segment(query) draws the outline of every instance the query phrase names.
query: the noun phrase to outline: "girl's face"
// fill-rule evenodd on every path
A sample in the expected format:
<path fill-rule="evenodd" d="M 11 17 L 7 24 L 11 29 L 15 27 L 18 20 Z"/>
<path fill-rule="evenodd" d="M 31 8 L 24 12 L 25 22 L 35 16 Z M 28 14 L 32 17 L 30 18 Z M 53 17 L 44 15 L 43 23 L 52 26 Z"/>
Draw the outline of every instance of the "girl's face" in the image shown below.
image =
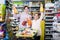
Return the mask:
<path fill-rule="evenodd" d="M 39 18 L 37 13 L 36 15 L 35 13 L 34 18 L 36 20 Z"/>

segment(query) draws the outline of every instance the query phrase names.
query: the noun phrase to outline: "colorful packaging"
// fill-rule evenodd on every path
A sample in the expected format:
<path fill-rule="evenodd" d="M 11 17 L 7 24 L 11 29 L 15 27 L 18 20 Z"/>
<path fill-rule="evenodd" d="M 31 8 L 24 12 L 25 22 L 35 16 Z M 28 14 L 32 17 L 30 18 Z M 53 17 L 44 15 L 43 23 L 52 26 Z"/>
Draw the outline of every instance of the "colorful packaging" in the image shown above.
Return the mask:
<path fill-rule="evenodd" d="M 4 4 L 0 4 L 0 22 L 3 21 L 4 21 L 6 13 L 6 6 Z"/>
<path fill-rule="evenodd" d="M 57 20 L 60 20 L 60 13 L 56 14 L 57 18 Z"/>
<path fill-rule="evenodd" d="M 30 28 L 32 25 L 32 21 L 30 20 L 28 20 L 27 23 Z"/>

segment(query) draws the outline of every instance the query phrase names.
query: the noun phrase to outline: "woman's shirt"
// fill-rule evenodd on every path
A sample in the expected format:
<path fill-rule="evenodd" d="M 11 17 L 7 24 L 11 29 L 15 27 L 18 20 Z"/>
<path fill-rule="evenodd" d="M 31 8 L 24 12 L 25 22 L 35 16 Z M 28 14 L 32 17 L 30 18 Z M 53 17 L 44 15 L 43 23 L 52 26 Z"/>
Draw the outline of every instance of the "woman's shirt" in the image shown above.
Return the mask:
<path fill-rule="evenodd" d="M 22 25 L 24 21 L 24 24 L 26 20 L 30 15 L 28 13 L 24 12 L 23 13 L 16 15 L 13 16 L 17 19 L 20 18 L 19 21 L 20 21 L 19 28 L 26 28 L 27 27 L 27 23 L 26 25 Z"/>

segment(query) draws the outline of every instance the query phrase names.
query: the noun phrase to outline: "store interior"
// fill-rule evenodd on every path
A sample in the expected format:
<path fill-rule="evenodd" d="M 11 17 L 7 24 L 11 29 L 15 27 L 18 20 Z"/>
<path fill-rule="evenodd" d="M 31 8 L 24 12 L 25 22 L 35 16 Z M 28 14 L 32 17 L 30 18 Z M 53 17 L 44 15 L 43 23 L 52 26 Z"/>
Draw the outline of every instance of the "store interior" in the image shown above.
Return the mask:
<path fill-rule="evenodd" d="M 4 0 L 0 1 L 0 39 L 3 40 L 35 40 L 35 38 L 37 38 L 37 40 L 60 40 L 60 0 Z M 36 26 L 38 25 L 39 27 L 36 27 L 36 29 L 32 28 L 33 26 L 32 26 L 33 22 L 32 20 L 35 20 L 34 24 L 35 23 L 37 25 L 33 25 Z M 34 18 L 35 16 L 37 19 L 37 16 L 34 15 L 38 14 L 38 19 L 39 19 L 40 18 L 40 19 L 41 21 L 37 22 Z M 40 28 L 40 30 L 41 34 L 39 35 L 40 39 L 38 39 L 39 38 L 35 36 L 37 36 L 39 29 Z M 20 25 L 22 20 L 24 19 L 23 23 L 22 24 L 23 26 L 27 26 L 25 27 L 21 27 L 21 25 Z M 28 14 L 25 14 L 27 12 L 28 10 Z M 42 17 L 41 19 L 40 17 L 41 17 L 42 14 Z M 25 19 L 26 16 L 26 21 Z M 29 13 L 29 17 L 28 15 Z M 26 9 L 26 12 L 25 11 Z"/>

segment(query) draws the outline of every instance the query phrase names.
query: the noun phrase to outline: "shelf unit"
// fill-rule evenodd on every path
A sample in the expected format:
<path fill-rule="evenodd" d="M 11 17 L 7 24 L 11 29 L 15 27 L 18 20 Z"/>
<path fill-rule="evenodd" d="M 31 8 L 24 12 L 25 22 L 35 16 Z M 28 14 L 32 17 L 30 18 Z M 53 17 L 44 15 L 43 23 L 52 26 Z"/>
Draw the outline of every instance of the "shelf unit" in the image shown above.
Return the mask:
<path fill-rule="evenodd" d="M 6 11 L 6 0 L 2 0 L 1 2 L 0 0 L 0 27 L 3 27 L 3 30 L 6 32 L 4 33 L 5 37 L 4 38 L 0 38 L 0 40 L 8 40 L 9 37 L 8 36 L 6 25 L 6 14 L 7 16 Z M 1 18 L 1 16 L 2 16 L 2 17 Z M 3 19 L 3 17 L 4 17 L 4 18 Z M 1 21 L 1 19 L 2 19 L 2 20 Z M 6 39 L 6 37 L 7 37 L 7 38 Z"/>
<path fill-rule="evenodd" d="M 45 14 L 46 18 L 45 16 L 45 40 L 51 40 L 53 37 L 52 38 L 53 28 L 52 30 L 53 26 L 52 27 L 53 20 L 53 16 L 48 16 Z M 47 14 L 49 14 L 48 12 Z M 53 15 L 53 13 L 51 14 Z M 49 36 L 50 38 L 48 38 Z M 46 34 L 46 32 L 47 32 L 47 33 Z M 47 36 L 48 36 L 48 37 L 47 38 Z M 50 36 L 51 36 L 51 37 L 50 37 Z"/>
<path fill-rule="evenodd" d="M 28 6 L 29 8 L 29 15 L 32 11 L 34 13 L 35 12 L 39 12 L 40 10 L 40 2 L 44 0 L 34 0 L 36 1 L 32 0 L 30 0 L 26 1 L 28 0 L 23 1 L 23 0 L 20 1 L 16 0 L 17 1 L 13 1 L 13 3 L 17 9 L 19 13 L 23 12 L 24 11 L 23 8 L 24 6 Z"/>
<path fill-rule="evenodd" d="M 12 9 L 12 1 L 10 0 L 6 0 L 6 17 L 7 21 L 6 19 L 7 27 L 7 32 L 9 30 L 8 25 L 10 21 L 9 20 L 10 15 L 11 17 Z"/>
<path fill-rule="evenodd" d="M 15 1 L 45 1 L 43 0 L 12 0 Z"/>
<path fill-rule="evenodd" d="M 54 18 L 54 23 L 53 24 L 57 23 L 58 25 L 57 26 L 53 25 L 54 27 L 58 28 L 57 30 L 54 29 L 55 32 L 53 33 L 53 38 L 54 40 L 60 40 L 60 36 L 59 35 L 60 35 L 60 33 L 57 33 L 60 32 L 59 29 L 60 29 L 60 27 L 58 27 L 60 25 L 60 19 L 58 18 L 56 19 Z M 54 0 L 55 3 L 55 11 L 57 12 L 54 14 L 55 16 L 54 17 L 56 16 L 57 17 L 56 14 L 58 14 L 59 15 L 60 14 L 60 0 Z M 56 22 L 56 21 L 58 21 Z M 58 31 L 56 32 L 56 31 Z M 59 19 L 59 20 L 58 20 Z M 56 33 L 56 34 L 55 34 Z"/>
<path fill-rule="evenodd" d="M 6 27 L 7 25 L 6 29 L 8 34 L 8 40 L 11 40 L 12 39 L 12 35 L 13 35 L 11 30 L 10 21 L 9 17 L 11 16 L 12 10 L 12 1 L 10 0 L 6 0 Z M 5 40 L 7 40 L 6 38 Z"/>
<path fill-rule="evenodd" d="M 54 8 L 51 9 L 46 9 L 45 12 L 45 40 L 53 40 L 53 25 L 52 24 L 54 20 L 53 19 L 54 15 L 53 10 L 54 12 Z M 49 11 L 50 10 L 50 13 Z"/>

